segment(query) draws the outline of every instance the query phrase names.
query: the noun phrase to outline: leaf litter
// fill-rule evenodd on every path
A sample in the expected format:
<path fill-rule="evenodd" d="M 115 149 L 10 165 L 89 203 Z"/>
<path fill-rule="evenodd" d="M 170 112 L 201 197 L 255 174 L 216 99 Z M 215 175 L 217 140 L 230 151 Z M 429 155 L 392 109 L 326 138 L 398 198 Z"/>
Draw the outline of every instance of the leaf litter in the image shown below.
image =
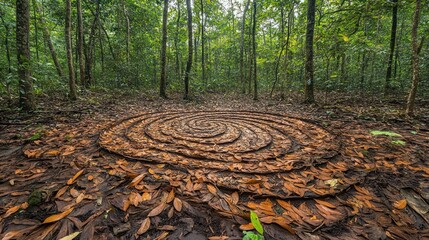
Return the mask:
<path fill-rule="evenodd" d="M 39 131 L 40 138 L 25 142 L 14 139 L 14 135 L 24 131 L 21 125 L 1 129 L 2 146 L 8 154 L 0 156 L 1 178 L 0 238 L 8 239 L 38 235 L 50 239 L 60 235 L 65 238 L 96 236 L 100 238 L 126 238 L 137 237 L 154 239 L 172 238 L 192 234 L 199 234 L 211 239 L 241 238 L 242 234 L 239 229 L 252 230 L 249 214 L 252 210 L 258 215 L 266 237 L 283 235 L 293 239 L 304 239 L 316 236 L 333 239 L 373 239 L 374 235 L 408 239 L 429 237 L 428 214 L 429 167 L 426 163 L 429 139 L 420 129 L 428 129 L 424 122 L 408 125 L 357 120 L 352 114 L 342 113 L 345 119 L 333 119 L 329 116 L 304 111 L 280 104 L 269 105 L 234 102 L 235 107 L 227 110 L 225 100 L 211 99 L 203 104 L 189 104 L 166 100 L 169 104 L 159 104 L 155 101 L 148 101 L 143 105 L 128 99 L 113 105 L 107 104 L 89 109 L 83 102 L 80 107 L 85 114 L 71 114 L 50 120 L 42 115 L 29 116 L 43 120 L 44 128 L 29 124 L 26 130 L 29 139 Z M 395 147 L 388 139 L 372 137 L 368 129 L 386 129 L 402 136 L 407 145 Z M 36 205 L 27 206 L 28 197 L 36 189 L 45 194 Z M 151 142 L 131 126 L 146 127 L 146 133 L 158 142 Z M 219 136 L 216 140 L 219 144 L 213 146 L 209 136 Z M 321 123 L 329 120 L 329 127 L 323 128 Z M 124 135 L 133 142 L 124 141 Z M 22 149 L 23 155 L 15 149 Z M 63 109 L 68 106 L 56 106 Z"/>

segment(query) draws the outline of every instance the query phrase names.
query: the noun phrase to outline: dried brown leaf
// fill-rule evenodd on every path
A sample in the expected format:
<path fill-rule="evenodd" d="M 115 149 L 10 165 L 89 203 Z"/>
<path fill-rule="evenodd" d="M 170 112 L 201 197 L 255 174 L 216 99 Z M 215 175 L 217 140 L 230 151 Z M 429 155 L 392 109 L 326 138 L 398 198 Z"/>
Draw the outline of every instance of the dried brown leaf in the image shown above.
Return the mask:
<path fill-rule="evenodd" d="M 404 209 L 407 205 L 407 201 L 406 199 L 402 199 L 402 200 L 395 201 L 393 204 L 394 207 L 398 209 Z"/>
<path fill-rule="evenodd" d="M 182 201 L 178 198 L 174 198 L 173 205 L 177 212 L 181 212 L 182 208 Z"/>
<path fill-rule="evenodd" d="M 149 216 L 148 218 L 144 219 L 139 228 L 137 232 L 135 233 L 138 235 L 139 235 L 143 234 L 149 230 L 151 223 Z"/>
<path fill-rule="evenodd" d="M 67 181 L 67 185 L 69 185 L 73 184 L 76 180 L 84 171 L 83 169 L 79 171 L 74 175 L 74 176 Z"/>
<path fill-rule="evenodd" d="M 322 200 L 316 199 L 314 199 L 316 202 L 327 207 L 335 209 L 336 207 L 336 206 L 328 202 Z"/>
<path fill-rule="evenodd" d="M 129 185 L 129 187 L 133 187 L 140 183 L 142 181 L 146 174 L 141 174 L 139 175 L 133 179 Z"/>
<path fill-rule="evenodd" d="M 217 191 L 216 187 L 210 184 L 207 184 L 207 188 L 211 194 L 212 193 L 213 195 L 217 195 Z"/>
<path fill-rule="evenodd" d="M 57 214 L 55 214 L 47 218 L 42 222 L 44 223 L 50 223 L 58 221 L 64 218 L 71 213 L 74 209 L 72 206 L 71 208 L 61 213 Z"/>
<path fill-rule="evenodd" d="M 58 191 L 55 196 L 55 198 L 59 198 L 60 197 L 67 191 L 68 187 L 69 186 L 65 186 L 63 187 L 59 190 Z"/>
<path fill-rule="evenodd" d="M 153 217 L 158 215 L 166 208 L 167 204 L 166 203 L 162 203 L 160 204 L 149 212 L 148 217 Z"/>
<path fill-rule="evenodd" d="M 166 203 L 170 203 L 171 202 L 175 199 L 175 196 L 174 187 L 169 193 L 166 200 Z"/>

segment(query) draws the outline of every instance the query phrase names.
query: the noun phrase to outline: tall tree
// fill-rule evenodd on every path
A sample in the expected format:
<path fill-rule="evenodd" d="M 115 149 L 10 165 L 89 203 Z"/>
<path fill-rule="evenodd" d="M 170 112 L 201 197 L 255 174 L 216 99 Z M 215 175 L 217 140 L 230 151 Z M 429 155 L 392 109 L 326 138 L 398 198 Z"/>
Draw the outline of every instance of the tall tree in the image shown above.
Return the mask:
<path fill-rule="evenodd" d="M 418 30 L 421 8 L 421 0 L 416 0 L 415 8 L 413 18 L 413 22 L 411 34 L 412 44 L 412 85 L 407 99 L 406 112 L 407 116 L 412 116 L 414 113 L 415 99 L 420 78 L 419 76 L 420 68 L 419 53 L 421 49 L 423 43 L 423 39 L 419 47 L 418 40 Z"/>
<path fill-rule="evenodd" d="M 66 10 L 65 29 L 65 37 L 67 56 L 68 65 L 69 73 L 69 87 L 70 91 L 69 96 L 71 100 L 75 100 L 77 99 L 77 95 L 75 79 L 73 61 L 72 47 L 71 32 L 71 0 L 66 0 L 66 5 L 65 12 Z"/>
<path fill-rule="evenodd" d="M 398 0 L 392 0 L 393 5 L 392 12 L 392 24 L 391 29 L 390 46 L 388 62 L 386 77 L 385 84 L 384 94 L 385 96 L 389 94 L 391 89 L 392 66 L 395 48 L 396 40 L 397 26 L 397 22 L 398 4 Z"/>
<path fill-rule="evenodd" d="M 76 0 L 77 9 L 78 23 L 78 28 L 77 26 L 78 34 L 78 41 L 77 46 L 79 65 L 79 70 L 80 82 L 83 87 L 86 87 L 85 80 L 85 67 L 83 50 L 84 46 L 83 24 L 82 13 L 81 4 L 81 0 Z"/>
<path fill-rule="evenodd" d="M 160 96 L 164 98 L 166 98 L 166 57 L 167 37 L 167 28 L 168 8 L 168 0 L 164 0 L 163 14 L 162 31 L 162 35 L 161 56 L 161 67 L 160 88 Z"/>
<path fill-rule="evenodd" d="M 207 86 L 206 78 L 205 73 L 205 67 L 206 69 L 205 62 L 205 26 L 204 5 L 203 0 L 200 0 L 201 10 L 201 48 L 202 53 L 201 57 L 202 69 L 202 77 L 203 83 Z"/>
<path fill-rule="evenodd" d="M 32 110 L 35 108 L 35 104 L 33 92 L 33 84 L 31 76 L 30 67 L 31 66 L 30 57 L 29 39 L 30 27 L 29 0 L 16 0 L 16 42 L 17 54 L 18 66 L 19 88 L 19 98 L 20 106 L 25 110 Z"/>
<path fill-rule="evenodd" d="M 245 30 L 246 14 L 248 10 L 250 4 L 250 0 L 247 0 L 243 13 L 242 20 L 241 32 L 240 45 L 240 80 L 242 87 L 242 93 L 245 93 L 245 85 L 244 62 L 244 42 Z"/>
<path fill-rule="evenodd" d="M 100 6 L 100 0 L 95 0 L 96 6 L 96 11 L 91 10 L 91 12 L 94 17 L 92 24 L 88 41 L 84 46 L 85 52 L 84 50 L 85 62 L 85 86 L 87 87 L 92 84 L 93 84 L 92 73 L 93 54 L 93 50 L 95 43 L 95 37 L 96 29 L 99 24 Z"/>
<path fill-rule="evenodd" d="M 306 38 L 305 49 L 306 53 L 305 74 L 305 82 L 304 103 L 314 103 L 314 61 L 313 56 L 314 58 L 313 45 L 314 32 L 315 16 L 315 4 L 316 6 L 315 0 L 308 0 L 307 13 L 307 19 Z"/>
<path fill-rule="evenodd" d="M 253 0 L 253 18 L 252 37 L 252 42 L 253 62 L 254 65 L 253 68 L 254 86 L 254 89 L 253 100 L 258 100 L 257 80 L 257 71 L 256 52 L 256 18 L 257 4 L 256 0 Z"/>
<path fill-rule="evenodd" d="M 184 99 L 189 99 L 189 76 L 191 71 L 192 65 L 193 45 L 192 40 L 193 42 L 192 25 L 192 8 L 190 0 L 186 0 L 187 12 L 187 20 L 188 40 L 188 58 L 185 73 L 185 81 L 184 79 L 185 85 L 185 90 Z"/>

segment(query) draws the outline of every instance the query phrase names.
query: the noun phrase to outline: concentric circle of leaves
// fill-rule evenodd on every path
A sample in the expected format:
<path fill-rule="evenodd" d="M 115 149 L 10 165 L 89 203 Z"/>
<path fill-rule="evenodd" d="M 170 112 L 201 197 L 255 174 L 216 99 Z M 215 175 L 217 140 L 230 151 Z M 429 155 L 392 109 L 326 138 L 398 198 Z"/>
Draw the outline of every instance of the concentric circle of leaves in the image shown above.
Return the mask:
<path fill-rule="evenodd" d="M 240 111 L 201 111 L 199 112 L 169 112 L 145 113 L 139 116 L 128 118 L 105 130 L 100 136 L 100 145 L 107 150 L 131 159 L 168 164 L 178 168 L 199 171 L 208 181 L 213 182 L 222 187 L 248 192 L 285 198 L 298 197 L 317 197 L 336 193 L 346 188 L 362 178 L 362 172 L 355 172 L 353 166 L 356 165 L 352 158 L 348 159 L 341 156 L 341 147 L 336 138 L 322 127 L 308 121 L 281 115 L 256 112 Z"/>

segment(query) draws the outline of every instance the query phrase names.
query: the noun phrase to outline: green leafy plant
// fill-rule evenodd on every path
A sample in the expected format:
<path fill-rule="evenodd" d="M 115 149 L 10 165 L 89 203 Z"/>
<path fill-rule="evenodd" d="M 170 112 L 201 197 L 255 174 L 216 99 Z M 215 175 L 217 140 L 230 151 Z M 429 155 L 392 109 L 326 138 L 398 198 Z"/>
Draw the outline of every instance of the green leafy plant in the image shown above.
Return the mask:
<path fill-rule="evenodd" d="M 374 130 L 369 132 L 371 133 L 371 134 L 375 136 L 382 135 L 392 137 L 402 137 L 401 135 L 390 131 L 382 131 Z"/>
<path fill-rule="evenodd" d="M 388 131 L 382 131 L 374 130 L 369 132 L 374 136 L 378 136 L 380 135 L 389 137 L 391 139 L 391 143 L 395 145 L 399 145 L 402 146 L 406 145 L 406 142 L 402 140 L 396 139 L 402 137 L 403 136 L 399 134 L 394 132 Z"/>
<path fill-rule="evenodd" d="M 41 131 L 37 131 L 37 132 L 32 135 L 32 136 L 27 139 L 29 141 L 35 141 L 41 139 L 42 135 L 43 135 Z"/>
<path fill-rule="evenodd" d="M 260 221 L 258 216 L 254 211 L 250 211 L 250 216 L 251 222 L 257 233 L 255 233 L 251 231 L 243 231 L 244 236 L 243 239 L 244 240 L 262 240 L 264 239 L 263 234 L 264 232 L 263 227 Z"/>

